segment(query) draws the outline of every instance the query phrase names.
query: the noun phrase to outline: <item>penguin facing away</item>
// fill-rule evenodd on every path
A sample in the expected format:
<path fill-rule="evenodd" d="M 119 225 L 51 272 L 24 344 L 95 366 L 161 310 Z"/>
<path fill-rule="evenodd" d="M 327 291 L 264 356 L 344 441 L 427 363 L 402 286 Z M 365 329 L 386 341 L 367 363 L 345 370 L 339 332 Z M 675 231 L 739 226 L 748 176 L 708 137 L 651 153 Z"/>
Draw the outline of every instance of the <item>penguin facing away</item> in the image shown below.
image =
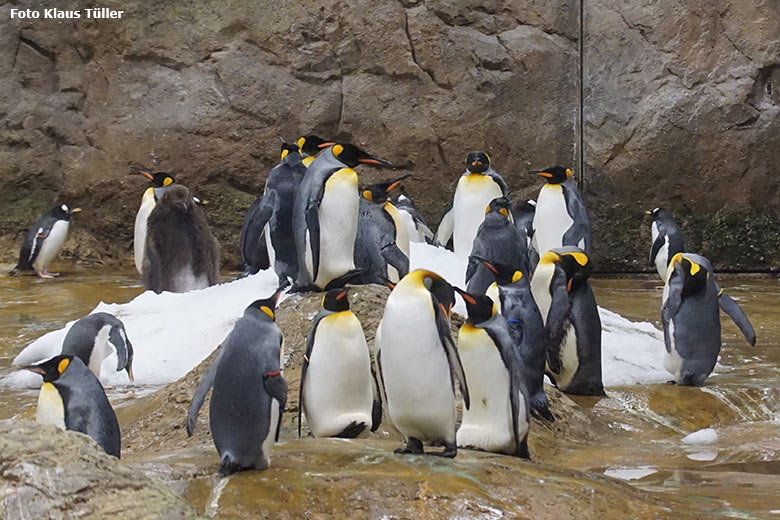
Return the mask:
<path fill-rule="evenodd" d="M 354 260 L 354 249 L 359 213 L 359 199 L 357 174 L 353 168 L 359 164 L 368 164 L 384 167 L 393 167 L 389 162 L 372 156 L 352 144 L 335 144 L 319 154 L 309 167 L 300 184 L 296 193 L 293 211 L 293 228 L 298 256 L 298 275 L 293 291 L 320 290 L 338 285 L 339 279 L 355 269 Z"/>
<path fill-rule="evenodd" d="M 470 254 L 476 233 L 485 216 L 485 208 L 493 199 L 508 195 L 509 191 L 505 182 L 498 172 L 492 168 L 489 156 L 484 152 L 470 152 L 465 159 L 466 170 L 459 179 L 452 202 L 445 211 L 437 230 L 436 242 L 445 247 L 452 239 L 453 251 L 464 258 Z"/>
<path fill-rule="evenodd" d="M 332 437 L 355 438 L 368 426 L 374 432 L 380 425 L 382 413 L 381 402 L 375 375 L 372 368 L 368 348 L 361 324 L 357 318 L 349 309 L 348 289 L 335 289 L 327 292 L 322 300 L 322 308 L 315 319 L 307 336 L 307 345 L 302 367 L 298 416 L 298 436 L 301 432 L 301 412 L 305 413 L 310 430 L 315 437 Z"/>
<path fill-rule="evenodd" d="M 144 176 L 151 182 L 151 186 L 146 189 L 143 194 L 141 204 L 136 216 L 134 230 L 134 260 L 136 268 L 140 275 L 142 272 L 148 218 L 157 203 L 162 197 L 165 191 L 176 182 L 174 177 L 166 172 L 153 172 L 145 168 L 138 166 L 129 166 L 132 170 L 131 174 L 136 174 Z"/>
<path fill-rule="evenodd" d="M 714 369 L 722 343 L 719 311 L 720 299 L 724 293 L 717 283 L 710 263 L 705 257 L 690 253 L 677 253 L 669 262 L 661 312 L 666 350 L 664 366 L 673 376 L 676 384 L 690 386 L 701 386 Z M 746 316 L 735 302 L 728 297 L 727 311 L 743 333 L 750 344 L 755 346 L 755 333 Z"/>
<path fill-rule="evenodd" d="M 225 475 L 248 469 L 265 469 L 269 468 L 271 448 L 279 435 L 282 414 L 286 405 L 288 386 L 281 373 L 281 364 L 283 336 L 275 322 L 275 310 L 281 288 L 268 298 L 258 300 L 249 305 L 223 343 L 221 351 L 200 382 L 196 390 L 188 412 L 187 429 L 188 436 L 193 435 L 198 413 L 209 391 L 213 386 L 213 393 L 210 403 L 210 426 L 213 439 L 221 461 L 218 473 Z"/>
<path fill-rule="evenodd" d="M 300 137 L 297 141 L 300 155 L 302 158 L 302 164 L 307 168 L 309 167 L 319 153 L 325 149 L 325 148 L 334 144 L 334 142 L 326 140 L 316 135 L 311 134 Z"/>
<path fill-rule="evenodd" d="M 397 208 L 406 227 L 410 242 L 425 243 L 434 244 L 434 234 L 426 223 L 422 215 L 407 194 L 403 192 L 391 198 L 393 205 Z"/>
<path fill-rule="evenodd" d="M 59 355 L 41 363 L 23 367 L 42 376 L 44 381 L 39 394 L 36 419 L 38 423 L 55 425 L 61 429 L 75 431 L 88 435 L 108 454 L 119 458 L 121 449 L 120 431 L 116 415 L 107 398 L 104 389 L 96 377 L 79 358 L 69 355 Z"/>
<path fill-rule="evenodd" d="M 575 246 L 585 251 L 586 255 L 590 253 L 592 237 L 592 230 L 586 207 L 575 182 L 570 169 L 559 166 L 554 166 L 543 170 L 529 172 L 545 178 L 547 182 L 542 188 L 537 199 L 533 224 L 534 231 L 533 240 L 534 247 L 541 258 L 546 251 L 567 246 Z"/>
<path fill-rule="evenodd" d="M 72 215 L 81 211 L 80 207 L 71 209 L 67 204 L 58 204 L 38 219 L 25 236 L 17 265 L 8 273 L 13 277 L 21 271 L 34 271 L 37 277 L 51 279 L 60 273 L 49 273 L 48 268 L 61 249 L 67 236 Z"/>
<path fill-rule="evenodd" d="M 255 200 L 245 214 L 239 239 L 242 261 L 242 277 L 254 274 L 271 266 L 268 249 L 264 223 L 268 221 L 273 212 L 276 200 L 276 195 L 273 191 L 269 196 L 260 195 Z"/>
<path fill-rule="evenodd" d="M 685 241 L 681 229 L 670 212 L 664 208 L 659 207 L 645 212 L 646 214 L 651 216 L 652 222 L 651 228 L 652 238 L 652 244 L 650 254 L 650 263 L 655 266 L 658 273 L 662 280 L 666 281 L 667 277 L 667 269 L 670 259 L 674 257 L 677 253 L 681 253 L 686 251 Z"/>
<path fill-rule="evenodd" d="M 465 301 L 469 318 L 460 328 L 458 336 L 458 349 L 469 384 L 470 397 L 474 400 L 472 406 L 463 412 L 462 423 L 457 433 L 457 443 L 459 447 L 476 449 L 530 458 L 527 443 L 529 424 L 529 400 L 524 375 L 523 362 L 509 333 L 505 319 L 498 313 L 492 300 L 483 294 L 472 294 L 455 288 Z"/>
<path fill-rule="evenodd" d="M 512 212 L 516 226 L 521 235 L 525 240 L 529 263 L 529 273 L 532 273 L 538 263 L 539 255 L 532 245 L 533 233 L 534 235 L 533 223 L 536 207 L 536 201 L 532 199 L 515 202 Z"/>
<path fill-rule="evenodd" d="M 529 279 L 520 271 L 507 264 L 491 263 L 482 258 L 474 258 L 484 264 L 493 275 L 495 280 L 486 293 L 497 305 L 501 314 L 505 318 L 510 335 L 523 361 L 523 377 L 529 394 L 531 413 L 540 418 L 553 422 L 554 418 L 548 407 L 548 400 L 543 387 L 546 361 L 548 338 L 543 319 L 533 296 Z"/>
<path fill-rule="evenodd" d="M 443 453 L 428 453 L 452 458 L 457 455 L 456 434 L 456 397 L 452 373 L 457 377 L 466 410 L 470 405 L 469 394 L 463 367 L 450 333 L 450 319 L 454 298 L 454 289 L 443 278 L 432 272 L 419 269 L 411 272 L 398 283 L 389 295 L 377 333 L 378 350 L 376 360 L 381 377 L 380 388 L 384 388 L 388 414 L 394 424 L 407 440 L 406 447 L 395 452 L 406 454 L 423 454 L 423 442 L 445 444 Z"/>
<path fill-rule="evenodd" d="M 181 292 L 205 288 L 219 283 L 219 246 L 210 229 L 203 213 L 193 200 L 188 189 L 179 183 L 168 189 L 149 216 L 142 276 L 144 287 L 159 294 L 164 291 Z"/>
<path fill-rule="evenodd" d="M 588 280 L 591 264 L 587 255 L 579 248 L 569 246 L 548 251 L 541 258 L 531 282 L 532 291 L 544 321 L 549 339 L 547 354 L 548 374 L 561 391 L 573 394 L 603 396 L 601 356 L 601 324 L 595 299 Z"/>
<path fill-rule="evenodd" d="M 527 278 L 529 270 L 526 245 L 524 239 L 511 219 L 511 201 L 503 196 L 492 200 L 485 210 L 484 220 L 480 226 L 474 239 L 465 277 L 468 291 L 472 293 L 483 294 L 494 280 L 494 276 L 487 267 L 473 256 L 486 259 L 490 262 L 507 264 L 524 273 Z"/>
<path fill-rule="evenodd" d="M 110 314 L 103 312 L 99 312 L 87 316 L 77 321 L 69 330 L 63 342 L 62 354 L 78 357 L 99 379 L 103 361 L 112 353 L 116 353 L 117 359 L 117 371 L 125 370 L 130 380 L 133 381 L 132 361 L 134 356 L 132 344 L 127 336 L 123 322 Z"/>

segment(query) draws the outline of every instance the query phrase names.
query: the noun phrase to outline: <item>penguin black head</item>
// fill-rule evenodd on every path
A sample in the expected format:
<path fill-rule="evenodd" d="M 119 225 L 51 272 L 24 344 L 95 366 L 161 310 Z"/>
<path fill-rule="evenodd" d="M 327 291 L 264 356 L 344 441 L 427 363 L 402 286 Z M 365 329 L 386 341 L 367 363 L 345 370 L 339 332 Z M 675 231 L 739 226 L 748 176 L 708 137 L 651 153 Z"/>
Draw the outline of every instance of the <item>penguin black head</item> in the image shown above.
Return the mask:
<path fill-rule="evenodd" d="M 511 201 L 505 197 L 500 197 L 492 200 L 486 208 L 485 214 L 492 213 L 498 213 L 507 218 L 509 218 L 511 210 Z"/>
<path fill-rule="evenodd" d="M 493 317 L 495 313 L 495 306 L 493 300 L 484 294 L 480 294 L 470 293 L 456 287 L 454 289 L 462 296 L 466 305 L 468 314 L 468 319 L 473 325 L 477 325 L 486 321 Z"/>
<path fill-rule="evenodd" d="M 478 151 L 475 151 L 468 154 L 465 160 L 466 168 L 469 173 L 484 173 L 490 166 L 491 162 L 487 153 Z"/>
<path fill-rule="evenodd" d="M 536 207 L 536 200 L 530 199 L 526 201 L 519 201 L 515 204 L 514 211 L 516 215 L 527 214 L 534 214 Z"/>
<path fill-rule="evenodd" d="M 279 297 L 284 290 L 286 286 L 280 286 L 272 295 L 264 299 L 259 299 L 250 304 L 247 310 L 252 309 L 258 309 L 268 316 L 273 321 L 275 321 L 275 310 Z"/>
<path fill-rule="evenodd" d="M 565 274 L 567 282 L 567 292 L 577 288 L 589 278 L 592 270 L 592 265 L 584 251 L 576 247 L 570 246 L 562 248 L 551 250 L 544 254 L 540 260 L 540 264 L 548 264 L 553 263 L 558 265 Z"/>
<path fill-rule="evenodd" d="M 669 211 L 662 207 L 658 207 L 651 210 L 645 211 L 645 214 L 651 216 L 652 221 L 656 221 L 659 220 L 663 221 L 668 220 L 674 220 L 673 216 Z"/>
<path fill-rule="evenodd" d="M 298 145 L 285 142 L 283 138 L 280 137 L 281 145 L 280 156 L 280 160 L 283 160 L 289 153 L 293 153 L 300 154 L 300 150 Z"/>
<path fill-rule="evenodd" d="M 341 162 L 347 166 L 353 168 L 362 163 L 382 167 L 395 168 L 389 161 L 375 157 L 355 146 L 349 143 L 338 143 L 333 145 L 332 150 L 333 155 Z"/>
<path fill-rule="evenodd" d="M 162 188 L 167 187 L 175 183 L 174 177 L 170 174 L 166 172 L 153 172 L 140 166 L 129 166 L 134 171 L 130 173 L 143 175 L 145 177 L 152 183 L 152 187 L 157 188 Z"/>
<path fill-rule="evenodd" d="M 35 365 L 23 366 L 23 368 L 43 376 L 44 382 L 49 383 L 57 380 L 67 369 L 74 357 L 70 355 L 60 355 Z"/>
<path fill-rule="evenodd" d="M 494 263 L 475 255 L 471 255 L 470 259 L 480 262 L 488 268 L 493 275 L 495 280 L 498 285 L 510 285 L 519 281 L 523 278 L 523 273 L 510 265 L 502 263 Z"/>
<path fill-rule="evenodd" d="M 334 312 L 340 312 L 349 310 L 348 288 L 342 288 L 340 289 L 334 289 L 329 291 L 323 296 L 321 305 L 326 310 Z"/>
<path fill-rule="evenodd" d="M 177 184 L 166 190 L 160 201 L 161 204 L 167 204 L 183 211 L 190 211 L 194 202 L 188 189 L 184 186 L 180 184 Z"/>
<path fill-rule="evenodd" d="M 420 270 L 419 275 L 421 278 L 421 282 L 426 289 L 431 293 L 434 303 L 446 318 L 450 318 L 452 308 L 455 302 L 454 289 L 449 283 L 440 276 L 430 271 Z"/>
<path fill-rule="evenodd" d="M 393 180 L 385 182 L 373 184 L 365 187 L 361 192 L 362 197 L 370 201 L 377 203 L 383 203 L 388 199 L 390 191 L 391 191 L 399 186 L 403 180 L 411 176 L 411 174 L 408 174 Z"/>
<path fill-rule="evenodd" d="M 686 295 L 697 293 L 705 289 L 709 274 L 706 269 L 694 261 L 687 257 L 682 253 L 678 253 L 672 257 L 669 266 L 669 272 L 673 270 L 683 276 L 683 283 L 682 292 Z"/>
<path fill-rule="evenodd" d="M 322 148 L 334 144 L 316 135 L 306 135 L 301 137 L 296 141 L 301 155 L 303 157 L 313 156 L 320 152 Z"/>
<path fill-rule="evenodd" d="M 53 207 L 49 214 L 55 217 L 59 220 L 64 220 L 68 221 L 73 214 L 81 212 L 81 208 L 71 208 L 66 204 L 61 204 Z"/>
<path fill-rule="evenodd" d="M 573 174 L 571 169 L 560 166 L 553 166 L 543 170 L 531 171 L 530 174 L 535 174 L 544 177 L 548 184 L 559 184 L 572 177 Z"/>

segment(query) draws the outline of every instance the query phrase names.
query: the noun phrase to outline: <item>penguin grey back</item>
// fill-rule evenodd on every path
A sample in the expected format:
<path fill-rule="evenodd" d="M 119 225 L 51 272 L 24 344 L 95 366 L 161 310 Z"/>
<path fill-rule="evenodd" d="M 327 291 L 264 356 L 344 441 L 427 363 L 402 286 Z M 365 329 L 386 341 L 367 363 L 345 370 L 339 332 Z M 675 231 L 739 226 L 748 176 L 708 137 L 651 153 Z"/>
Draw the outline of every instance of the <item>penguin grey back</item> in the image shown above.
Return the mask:
<path fill-rule="evenodd" d="M 109 349 L 114 351 L 117 356 L 117 366 L 116 371 L 126 370 L 132 380 L 132 363 L 134 355 L 132 344 L 127 336 L 123 322 L 112 315 L 104 312 L 91 314 L 80 319 L 71 327 L 63 341 L 62 354 L 68 354 L 78 357 L 83 363 L 89 367 L 95 349 L 101 349 L 107 357 Z M 104 338 L 98 335 L 104 327 L 109 328 Z M 98 345 L 98 341 L 106 343 Z M 97 362 L 102 362 L 102 358 Z"/>
<path fill-rule="evenodd" d="M 359 282 L 365 284 L 372 283 L 383 285 L 388 276 L 388 265 L 392 265 L 399 272 L 399 280 L 409 272 L 409 258 L 396 246 L 396 231 L 395 224 L 392 218 L 383 207 L 384 203 L 375 203 L 360 196 L 358 225 L 354 251 L 355 268 L 364 270 Z"/>
<path fill-rule="evenodd" d="M 280 279 L 289 277 L 295 280 L 297 276 L 298 266 L 298 261 L 293 229 L 293 210 L 296 191 L 307 169 L 301 161 L 301 155 L 297 152 L 289 152 L 276 167 L 269 172 L 265 188 L 265 193 L 274 192 L 276 196 L 275 206 L 269 222 L 270 237 L 275 257 L 274 268 Z"/>

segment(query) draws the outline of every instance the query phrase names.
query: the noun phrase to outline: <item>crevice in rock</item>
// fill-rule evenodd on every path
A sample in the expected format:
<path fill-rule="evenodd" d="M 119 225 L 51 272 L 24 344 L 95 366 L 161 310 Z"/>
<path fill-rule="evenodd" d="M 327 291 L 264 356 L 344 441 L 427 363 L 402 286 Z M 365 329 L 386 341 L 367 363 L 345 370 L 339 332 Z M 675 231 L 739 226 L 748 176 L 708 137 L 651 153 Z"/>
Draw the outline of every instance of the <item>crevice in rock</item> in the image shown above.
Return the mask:
<path fill-rule="evenodd" d="M 21 43 L 21 38 L 18 38 L 17 41 L 17 46 L 16 44 L 11 70 L 15 69 L 15 67 Z"/>
<path fill-rule="evenodd" d="M 438 82 L 431 71 L 425 68 L 418 62 L 416 50 L 409 28 L 408 16 L 406 12 L 404 12 L 404 31 L 406 35 L 410 50 L 412 60 L 416 66 L 428 76 L 434 84 L 442 88 L 450 90 L 451 86 L 447 84 Z"/>
<path fill-rule="evenodd" d="M 339 114 L 339 118 L 337 124 L 336 131 L 337 135 L 341 130 L 342 123 L 344 114 L 344 83 L 345 77 L 344 79 L 343 68 L 340 75 L 340 93 Z"/>
<path fill-rule="evenodd" d="M 214 68 L 215 79 L 215 83 L 217 90 L 224 100 L 226 104 L 230 107 L 232 107 L 232 102 L 225 89 L 218 71 Z"/>
<path fill-rule="evenodd" d="M 53 62 L 55 61 L 56 57 L 55 53 L 45 48 L 36 42 L 30 39 L 25 37 L 20 34 L 19 39 L 20 42 L 25 44 L 37 53 Z"/>
<path fill-rule="evenodd" d="M 441 161 L 447 170 L 451 169 L 450 168 L 450 165 L 442 146 L 440 137 L 439 139 L 438 137 L 437 140 L 436 144 L 439 157 Z"/>
<path fill-rule="evenodd" d="M 189 66 L 188 64 L 174 60 L 165 56 L 161 56 L 149 53 L 145 53 L 143 54 L 126 54 L 122 56 L 123 61 L 140 62 L 147 61 L 178 72 Z"/>
<path fill-rule="evenodd" d="M 628 143 L 632 139 L 636 132 L 637 127 L 635 125 L 631 131 L 630 135 L 625 139 L 615 144 L 610 151 L 610 155 L 603 164 L 602 167 L 605 167 L 623 151 Z"/>

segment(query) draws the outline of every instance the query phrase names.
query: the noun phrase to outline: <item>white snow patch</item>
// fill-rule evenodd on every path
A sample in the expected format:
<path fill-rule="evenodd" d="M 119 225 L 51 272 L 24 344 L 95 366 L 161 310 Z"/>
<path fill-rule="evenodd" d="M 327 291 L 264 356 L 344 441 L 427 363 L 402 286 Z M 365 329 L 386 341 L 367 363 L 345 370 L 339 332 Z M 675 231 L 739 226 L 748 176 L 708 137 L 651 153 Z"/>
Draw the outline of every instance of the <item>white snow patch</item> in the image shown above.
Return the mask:
<path fill-rule="evenodd" d="M 682 438 L 682 443 L 690 445 L 707 445 L 715 443 L 718 438 L 717 432 L 712 428 L 705 428 L 690 434 Z"/>
<path fill-rule="evenodd" d="M 686 457 L 691 460 L 708 462 L 712 461 L 716 459 L 718 455 L 718 450 L 703 450 L 701 451 L 697 451 L 686 454 Z"/>
<path fill-rule="evenodd" d="M 633 468 L 623 467 L 617 467 L 609 468 L 603 472 L 605 475 L 623 480 L 633 480 L 640 479 L 657 472 L 657 469 L 651 466 L 641 466 Z"/>

